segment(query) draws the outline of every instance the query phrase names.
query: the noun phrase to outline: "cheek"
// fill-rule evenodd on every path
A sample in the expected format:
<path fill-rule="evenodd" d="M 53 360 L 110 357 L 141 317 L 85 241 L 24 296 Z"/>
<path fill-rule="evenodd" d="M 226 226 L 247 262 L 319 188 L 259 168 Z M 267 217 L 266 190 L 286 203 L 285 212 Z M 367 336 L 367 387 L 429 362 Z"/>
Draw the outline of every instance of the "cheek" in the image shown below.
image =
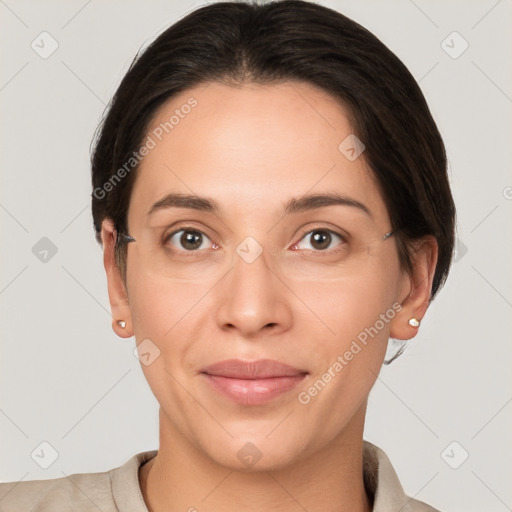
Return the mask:
<path fill-rule="evenodd" d="M 303 339 L 308 345 L 305 352 L 310 354 L 313 372 L 299 397 L 299 402 L 313 428 L 322 429 L 326 438 L 335 436 L 347 423 L 366 400 L 380 370 L 386 352 L 390 321 L 394 314 L 393 305 L 393 293 L 388 279 L 382 279 L 383 273 L 373 272 L 366 277 L 340 279 L 332 283 L 317 284 L 314 289 L 304 286 L 297 293 L 309 298 L 305 300 L 320 318 L 305 328 L 306 335 Z"/>
<path fill-rule="evenodd" d="M 158 279 L 153 279 L 139 274 L 131 279 L 129 284 L 130 296 L 130 309 L 134 326 L 135 338 L 139 342 L 146 338 L 155 339 L 160 338 L 162 333 L 171 327 L 170 323 L 172 319 L 171 311 L 174 311 L 177 305 L 172 296 L 163 296 L 161 284 Z"/>
<path fill-rule="evenodd" d="M 306 311 L 312 330 L 316 330 L 324 340 L 326 346 L 339 351 L 361 332 L 370 327 L 391 307 L 396 299 L 398 284 L 398 274 L 391 269 L 377 266 L 364 274 L 322 281 L 314 283 L 302 281 L 292 286 L 295 293 L 310 311 Z M 386 322 L 383 329 L 379 322 L 380 330 L 384 331 L 382 335 L 387 335 L 389 325 Z"/>
<path fill-rule="evenodd" d="M 396 296 L 395 274 L 382 268 L 376 268 L 364 275 L 348 277 L 327 283 L 305 284 L 294 287 L 298 296 L 306 303 L 315 315 L 308 313 L 309 321 L 303 323 L 302 329 L 305 352 L 310 354 L 315 359 L 315 372 L 318 377 L 331 371 L 331 377 L 325 374 L 325 381 L 333 382 L 332 389 L 340 386 L 351 390 L 350 396 L 356 396 L 370 388 L 380 368 L 386 351 L 391 320 L 396 316 L 393 307 Z M 331 378 L 334 372 L 337 378 Z"/>
<path fill-rule="evenodd" d="M 161 278 L 141 273 L 132 276 L 130 294 L 131 294 L 130 305 L 135 336 L 144 375 L 153 393 L 165 410 L 178 404 L 183 410 L 187 406 L 188 396 L 180 391 L 179 382 L 185 382 L 194 370 L 190 363 L 190 353 L 202 338 L 200 330 L 205 323 L 201 319 L 205 314 L 206 301 L 200 300 L 208 291 L 207 285 L 194 284 L 174 281 L 172 283 Z M 148 352 L 157 356 L 148 364 L 144 364 L 143 354 Z"/>
<path fill-rule="evenodd" d="M 196 308 L 202 298 L 213 286 L 212 282 L 170 279 L 135 270 L 130 276 L 128 284 L 130 295 L 130 308 L 135 331 L 135 336 L 137 340 L 149 337 L 162 340 L 172 336 L 175 331 L 180 329 L 182 323 L 186 323 L 188 317 L 194 316 L 199 308 Z"/>
<path fill-rule="evenodd" d="M 212 308 L 208 293 L 214 284 L 209 281 L 201 282 L 193 282 L 181 280 L 172 280 L 141 272 L 132 274 L 129 284 L 130 294 L 130 307 L 137 345 L 149 339 L 156 347 L 156 351 L 159 355 L 156 365 L 141 366 L 150 386 L 168 378 L 167 370 L 177 377 L 182 376 L 188 377 L 190 373 L 196 370 L 193 366 L 195 360 L 193 355 L 198 349 L 205 337 L 204 329 L 208 321 L 211 326 Z"/>

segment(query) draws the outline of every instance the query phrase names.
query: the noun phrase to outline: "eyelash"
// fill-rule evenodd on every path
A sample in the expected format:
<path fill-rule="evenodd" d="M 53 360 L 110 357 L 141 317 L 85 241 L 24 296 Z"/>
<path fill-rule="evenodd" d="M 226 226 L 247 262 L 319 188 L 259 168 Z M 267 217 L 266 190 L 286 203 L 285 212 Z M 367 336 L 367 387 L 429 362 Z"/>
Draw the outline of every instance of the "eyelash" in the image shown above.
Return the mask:
<path fill-rule="evenodd" d="M 291 246 L 296 247 L 308 235 L 310 235 L 316 232 L 325 232 L 339 238 L 341 242 L 340 245 L 346 244 L 347 240 L 346 236 L 338 232 L 328 228 L 322 227 L 315 227 L 317 228 L 310 229 L 301 233 L 299 241 Z M 181 226 L 168 235 L 163 236 L 163 245 L 165 245 L 177 234 L 181 232 L 188 232 L 197 233 L 209 239 L 207 235 L 200 230 L 189 226 Z M 320 254 L 331 254 L 337 252 L 338 249 L 319 250 L 311 249 L 305 249 L 308 251 Z M 178 249 L 178 252 L 193 255 L 203 250 L 203 249 L 190 250 Z M 217 245 L 214 241 L 213 245 Z"/>

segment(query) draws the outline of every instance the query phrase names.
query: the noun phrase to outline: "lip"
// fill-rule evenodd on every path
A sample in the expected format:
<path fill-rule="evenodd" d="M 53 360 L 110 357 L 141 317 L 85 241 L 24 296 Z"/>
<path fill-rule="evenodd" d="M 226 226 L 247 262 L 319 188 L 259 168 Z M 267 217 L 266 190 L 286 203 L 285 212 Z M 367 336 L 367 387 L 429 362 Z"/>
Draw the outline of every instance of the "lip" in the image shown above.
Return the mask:
<path fill-rule="evenodd" d="M 218 362 L 205 368 L 201 372 L 213 389 L 236 402 L 245 405 L 257 405 L 265 403 L 294 388 L 304 379 L 308 372 L 304 371 L 274 360 L 264 359 L 253 361 L 244 361 L 236 359 L 231 359 Z"/>

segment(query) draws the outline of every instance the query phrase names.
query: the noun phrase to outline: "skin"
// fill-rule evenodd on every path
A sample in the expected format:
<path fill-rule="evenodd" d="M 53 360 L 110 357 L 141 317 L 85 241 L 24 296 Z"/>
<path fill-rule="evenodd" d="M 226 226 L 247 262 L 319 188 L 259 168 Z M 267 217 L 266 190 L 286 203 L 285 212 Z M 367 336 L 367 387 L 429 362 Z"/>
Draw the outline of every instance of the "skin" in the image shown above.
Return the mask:
<path fill-rule="evenodd" d="M 129 234 L 138 241 L 128 244 L 126 284 L 114 260 L 115 231 L 109 218 L 102 223 L 104 259 L 115 332 L 122 337 L 135 336 L 137 345 L 148 338 L 161 353 L 150 365 L 140 365 L 159 404 L 160 447 L 157 456 L 141 468 L 139 479 L 149 512 L 196 510 L 299 511 L 370 511 L 372 500 L 366 495 L 362 477 L 362 438 L 368 396 L 382 365 L 389 337 L 410 340 L 418 331 L 407 323 L 412 316 L 421 320 L 427 309 L 437 257 L 437 244 L 431 236 L 417 241 L 412 275 L 400 268 L 395 239 L 375 242 L 391 229 L 388 212 L 363 155 L 350 162 L 337 147 L 353 131 L 345 110 L 334 98 L 312 85 L 295 82 L 268 85 L 246 84 L 236 87 L 213 82 L 183 92 L 160 107 L 148 134 L 193 95 L 199 103 L 144 159 L 137 173 L 128 214 Z M 240 405 L 220 395 L 209 386 L 199 371 L 209 364 L 231 358 L 247 360 L 270 358 L 309 372 L 298 387 L 260 406 Z M 199 262 L 174 255 L 166 267 L 157 267 L 158 256 L 148 257 L 148 249 L 179 219 L 208 235 Z M 297 396 L 320 378 L 349 347 L 357 335 L 373 324 L 396 302 L 403 308 L 308 404 L 299 403 Z M 347 259 L 336 255 L 312 257 L 316 249 L 302 229 L 322 227 L 349 231 L 353 248 L 372 242 L 370 251 L 349 253 Z M 284 217 L 283 203 L 310 193 L 334 192 L 350 197 L 368 206 L 371 216 L 354 207 L 333 205 Z M 149 207 L 170 192 L 210 196 L 221 205 L 216 214 L 183 208 L 168 208 L 148 217 Z M 249 265 L 234 250 L 249 235 L 264 249 L 261 255 Z M 263 456 L 254 466 L 245 467 L 236 455 L 250 441 Z M 186 250 L 176 237 L 172 248 L 182 256 Z M 117 319 L 127 322 L 124 330 L 117 325 Z M 329 249 L 338 247 L 339 240 L 334 239 Z"/>

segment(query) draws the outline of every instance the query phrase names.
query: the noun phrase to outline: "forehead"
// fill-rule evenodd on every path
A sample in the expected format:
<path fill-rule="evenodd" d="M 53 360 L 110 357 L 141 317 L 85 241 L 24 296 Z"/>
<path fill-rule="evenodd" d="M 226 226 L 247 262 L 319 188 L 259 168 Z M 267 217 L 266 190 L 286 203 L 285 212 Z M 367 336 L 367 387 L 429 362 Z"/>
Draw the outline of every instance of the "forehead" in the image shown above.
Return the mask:
<path fill-rule="evenodd" d="M 216 198 L 220 204 L 233 209 L 251 207 L 252 211 L 275 209 L 292 197 L 298 197 L 307 193 L 337 192 L 365 203 L 378 215 L 385 215 L 384 205 L 372 176 L 364 161 L 363 155 L 355 160 L 349 159 L 340 146 L 353 132 L 346 110 L 339 101 L 324 91 L 309 84 L 294 82 L 267 85 L 249 84 L 237 87 L 214 82 L 186 90 L 166 102 L 154 116 L 147 133 L 153 147 L 144 157 L 138 169 L 129 210 L 145 214 L 152 205 L 168 193 L 198 194 Z"/>

